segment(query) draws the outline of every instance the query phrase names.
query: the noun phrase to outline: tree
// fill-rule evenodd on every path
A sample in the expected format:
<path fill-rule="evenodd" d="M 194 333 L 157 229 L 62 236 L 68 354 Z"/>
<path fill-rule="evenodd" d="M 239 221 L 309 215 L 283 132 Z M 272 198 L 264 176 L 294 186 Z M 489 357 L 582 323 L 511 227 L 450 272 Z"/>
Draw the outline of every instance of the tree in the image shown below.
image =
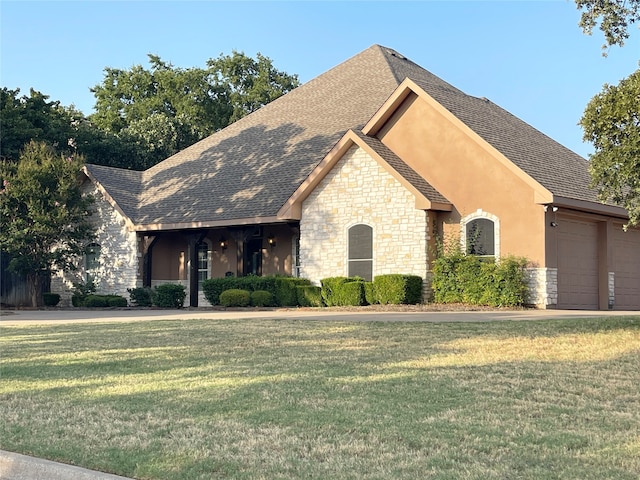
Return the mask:
<path fill-rule="evenodd" d="M 592 185 L 598 189 L 600 201 L 612 201 L 621 205 L 628 211 L 630 225 L 640 224 L 640 70 L 637 70 L 616 86 L 604 85 L 602 92 L 592 98 L 585 110 L 580 122 L 584 132 L 584 139 L 594 144 L 595 152 L 589 156 Z M 607 47 L 615 45 L 622 46 L 629 37 L 629 27 L 640 20 L 640 0 L 575 0 L 578 9 L 582 11 L 579 24 L 585 33 L 591 34 L 597 23 L 605 38 L 603 48 L 605 57 Z"/>
<path fill-rule="evenodd" d="M 133 141 L 148 154 L 147 167 L 225 127 L 234 121 L 286 93 L 298 85 L 297 75 L 289 75 L 274 68 L 270 59 L 259 54 L 256 60 L 234 51 L 231 56 L 221 56 L 217 59 L 208 61 L 208 68 L 177 68 L 154 55 L 149 55 L 150 69 L 137 65 L 128 70 L 106 68 L 103 82 L 91 89 L 96 98 L 95 113 L 89 119 L 105 132 Z"/>
<path fill-rule="evenodd" d="M 93 237 L 94 228 L 87 218 L 92 214 L 90 208 L 93 198 L 82 194 L 79 176 L 84 160 L 81 156 L 62 156 L 44 142 L 31 141 L 26 145 L 17 162 L 4 159 L 0 164 L 0 178 L 2 185 L 0 192 L 0 216 L 2 227 L 0 231 L 0 250 L 11 258 L 9 269 L 16 273 L 25 275 L 29 286 L 32 306 L 42 306 L 42 300 L 40 283 L 43 277 L 59 270 L 65 271 L 74 269 L 77 256 L 83 253 L 85 245 Z"/>
<path fill-rule="evenodd" d="M 640 0 L 575 0 L 578 10 L 581 10 L 581 17 L 579 24 L 585 34 L 591 35 L 595 26 L 599 23 L 599 28 L 602 32 L 605 38 L 605 43 L 603 46 L 603 55 L 606 55 L 606 49 L 610 46 L 616 45 L 623 46 L 625 41 L 629 38 L 628 28 L 640 19 Z"/>
<path fill-rule="evenodd" d="M 630 224 L 634 225 L 640 223 L 640 68 L 616 86 L 605 85 L 601 93 L 592 98 L 586 108 L 580 123 L 584 131 L 584 139 L 594 144 L 595 152 L 590 157 L 590 171 L 593 183 L 598 189 L 601 200 L 610 200 L 625 207 L 630 217 Z"/>

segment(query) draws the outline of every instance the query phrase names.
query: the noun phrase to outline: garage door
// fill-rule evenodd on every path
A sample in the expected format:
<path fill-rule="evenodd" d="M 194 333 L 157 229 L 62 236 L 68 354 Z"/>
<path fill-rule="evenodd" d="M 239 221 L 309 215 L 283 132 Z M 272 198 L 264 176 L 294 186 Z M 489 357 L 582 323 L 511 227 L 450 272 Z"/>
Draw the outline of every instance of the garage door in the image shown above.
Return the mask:
<path fill-rule="evenodd" d="M 573 309 L 598 309 L 598 228 L 596 223 L 558 217 L 558 230 L 558 308 Z"/>
<path fill-rule="evenodd" d="M 629 229 L 625 233 L 621 225 L 616 225 L 614 228 L 613 239 L 614 251 L 614 271 L 615 299 L 614 308 L 618 310 L 632 309 L 636 310 L 640 310 L 640 230 L 636 229 Z"/>

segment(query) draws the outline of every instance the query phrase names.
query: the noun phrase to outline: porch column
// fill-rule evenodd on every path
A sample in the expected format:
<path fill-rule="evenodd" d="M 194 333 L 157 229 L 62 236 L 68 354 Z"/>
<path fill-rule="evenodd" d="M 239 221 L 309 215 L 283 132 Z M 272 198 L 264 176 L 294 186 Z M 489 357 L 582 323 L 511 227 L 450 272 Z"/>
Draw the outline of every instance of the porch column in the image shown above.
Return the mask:
<path fill-rule="evenodd" d="M 142 255 L 143 261 L 142 270 L 142 277 L 143 287 L 151 287 L 152 271 L 152 251 L 153 247 L 158 240 L 158 236 L 144 236 L 142 239 Z"/>

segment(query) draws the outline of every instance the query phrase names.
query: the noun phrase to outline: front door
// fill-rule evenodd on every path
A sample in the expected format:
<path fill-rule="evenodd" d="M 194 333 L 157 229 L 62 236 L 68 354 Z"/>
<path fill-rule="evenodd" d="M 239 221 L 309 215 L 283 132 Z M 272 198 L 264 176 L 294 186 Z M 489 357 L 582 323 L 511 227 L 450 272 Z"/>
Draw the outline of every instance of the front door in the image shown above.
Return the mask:
<path fill-rule="evenodd" d="M 262 273 L 262 238 L 250 238 L 245 242 L 243 265 L 244 265 L 243 274 L 246 275 L 255 275 L 260 276 Z"/>

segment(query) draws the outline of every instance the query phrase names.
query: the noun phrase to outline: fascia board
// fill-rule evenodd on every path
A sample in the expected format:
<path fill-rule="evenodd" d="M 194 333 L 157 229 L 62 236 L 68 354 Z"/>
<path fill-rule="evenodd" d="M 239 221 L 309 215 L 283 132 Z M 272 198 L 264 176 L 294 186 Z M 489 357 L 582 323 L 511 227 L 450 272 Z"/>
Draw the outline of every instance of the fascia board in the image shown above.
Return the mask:
<path fill-rule="evenodd" d="M 629 220 L 628 212 L 622 207 L 612 205 L 586 201 L 557 196 L 554 196 L 551 204 L 560 208 L 561 210 L 563 208 L 591 213 L 601 214 L 607 216 L 613 216 Z"/>

